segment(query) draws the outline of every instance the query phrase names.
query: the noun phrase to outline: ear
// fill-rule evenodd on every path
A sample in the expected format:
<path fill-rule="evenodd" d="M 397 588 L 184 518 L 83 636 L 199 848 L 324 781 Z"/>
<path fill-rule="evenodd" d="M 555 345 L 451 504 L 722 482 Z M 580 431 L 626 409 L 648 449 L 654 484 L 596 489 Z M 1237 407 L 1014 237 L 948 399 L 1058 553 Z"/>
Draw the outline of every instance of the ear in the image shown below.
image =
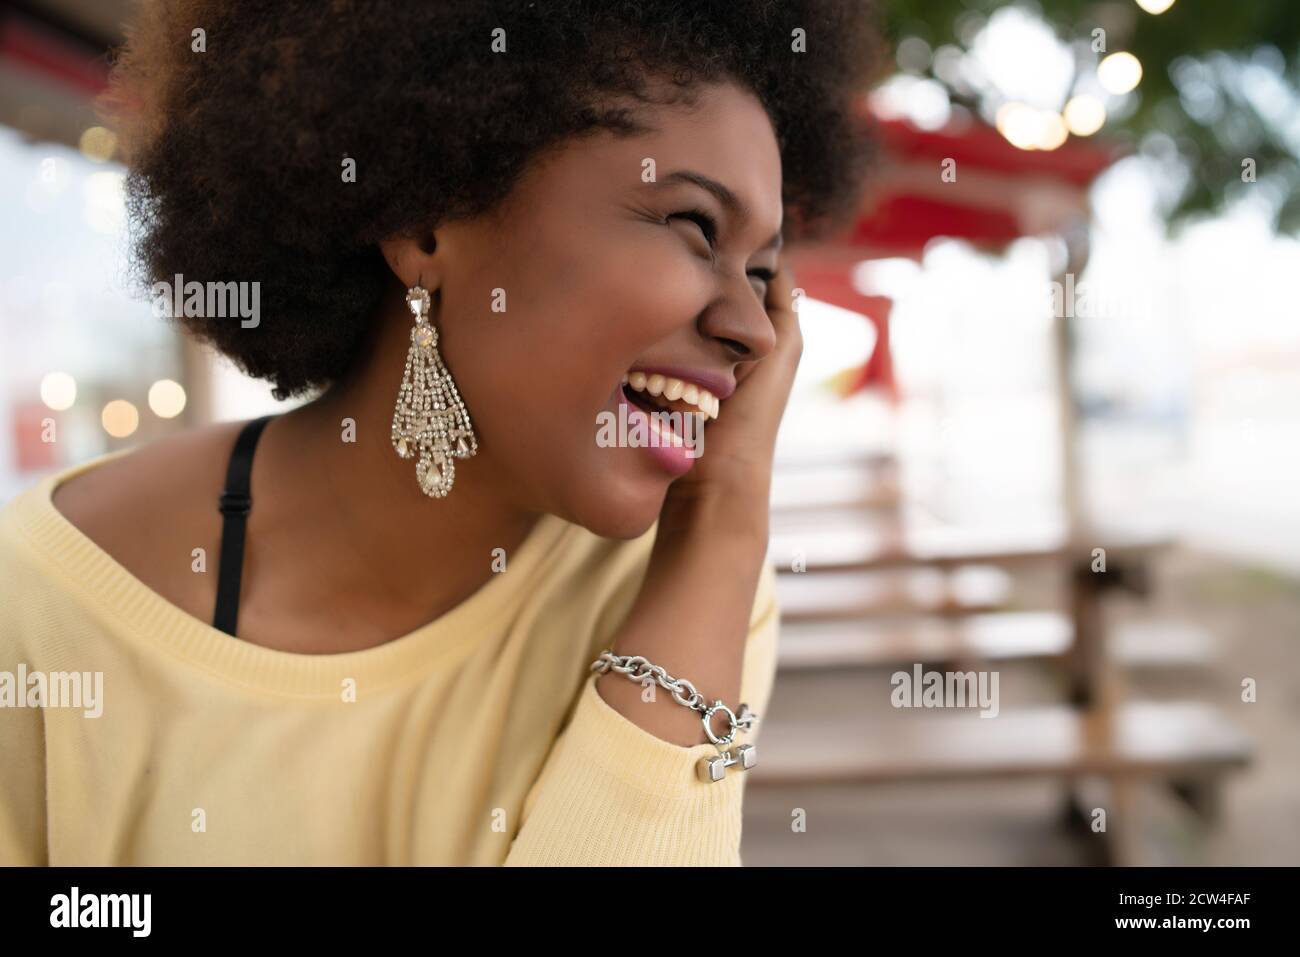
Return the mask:
<path fill-rule="evenodd" d="M 381 240 L 378 245 L 390 269 L 404 288 L 408 289 L 418 284 L 431 291 L 437 289 L 440 284 L 441 258 L 437 255 L 438 247 L 436 234 L 431 230 L 423 230 L 418 233 L 409 235 L 397 235 Z"/>

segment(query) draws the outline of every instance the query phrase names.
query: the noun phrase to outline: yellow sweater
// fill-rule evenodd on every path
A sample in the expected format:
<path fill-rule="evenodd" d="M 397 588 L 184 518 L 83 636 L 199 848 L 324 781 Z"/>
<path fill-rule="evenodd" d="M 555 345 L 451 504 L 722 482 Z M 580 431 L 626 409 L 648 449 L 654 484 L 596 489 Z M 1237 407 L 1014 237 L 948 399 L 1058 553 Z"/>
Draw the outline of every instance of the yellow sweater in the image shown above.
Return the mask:
<path fill-rule="evenodd" d="M 608 541 L 553 516 L 544 517 L 505 567 L 476 593 L 438 620 L 383 646 L 345 654 L 304 655 L 273 650 L 229 637 L 152 592 L 64 518 L 50 502 L 54 486 L 103 458 L 46 477 L 0 510 L 0 865 L 738 865 L 745 771 L 733 766 L 721 782 L 703 783 L 694 774 L 699 757 L 718 753 L 709 743 L 683 748 L 644 731 L 603 701 L 588 665 L 612 642 L 645 573 L 654 531 L 632 542 Z M 770 566 L 759 586 L 742 673 L 742 698 L 761 718 L 739 741 L 757 741 L 774 679 L 778 614 Z M 45 708 L 35 690 L 45 680 Z"/>

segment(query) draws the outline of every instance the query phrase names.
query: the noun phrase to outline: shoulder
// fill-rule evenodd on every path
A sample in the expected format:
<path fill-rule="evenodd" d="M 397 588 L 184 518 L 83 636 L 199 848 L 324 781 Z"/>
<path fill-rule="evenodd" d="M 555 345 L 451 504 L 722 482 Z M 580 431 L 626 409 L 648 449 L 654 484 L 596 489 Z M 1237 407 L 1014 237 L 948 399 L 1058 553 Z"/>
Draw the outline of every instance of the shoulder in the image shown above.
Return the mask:
<path fill-rule="evenodd" d="M 206 614 L 205 576 L 189 574 L 190 551 L 220 536 L 220 516 L 215 507 L 224 481 L 225 462 L 241 423 L 224 423 L 181 433 L 126 452 L 109 454 L 50 476 L 25 491 L 6 507 L 5 531 L 0 536 L 0 562 L 16 562 L 22 553 L 43 563 L 47 571 L 57 575 L 63 558 L 89 548 L 99 550 L 151 589 L 188 611 Z"/>
<path fill-rule="evenodd" d="M 117 540 L 129 547 L 129 536 L 122 534 L 156 522 L 162 514 L 170 519 L 209 508 L 220 493 L 224 476 L 224 464 L 241 423 L 224 423 L 199 429 L 186 431 L 107 459 L 91 468 L 73 470 L 51 488 L 51 503 L 70 522 L 97 543 Z"/>

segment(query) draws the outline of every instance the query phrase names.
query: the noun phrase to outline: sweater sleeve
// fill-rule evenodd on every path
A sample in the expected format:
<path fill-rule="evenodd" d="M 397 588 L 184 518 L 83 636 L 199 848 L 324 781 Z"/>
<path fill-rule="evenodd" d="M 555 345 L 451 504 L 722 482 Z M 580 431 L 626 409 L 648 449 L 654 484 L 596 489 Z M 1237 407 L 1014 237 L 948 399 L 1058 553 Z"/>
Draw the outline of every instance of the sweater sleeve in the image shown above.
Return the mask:
<path fill-rule="evenodd" d="M 595 866 L 739 866 L 743 791 L 748 772 L 733 766 L 721 782 L 701 782 L 696 771 L 699 758 L 717 755 L 717 748 L 705 742 L 688 748 L 665 741 L 638 726 L 604 701 L 594 686 L 599 674 L 592 672 L 582 684 L 572 718 L 558 738 L 524 804 L 521 827 L 504 862 L 506 866 L 590 865 Z M 775 593 L 775 578 L 771 565 L 765 565 L 758 588 L 742 667 L 741 698 L 760 718 L 751 731 L 739 733 L 735 742 L 757 744 L 774 684 L 779 613 Z"/>

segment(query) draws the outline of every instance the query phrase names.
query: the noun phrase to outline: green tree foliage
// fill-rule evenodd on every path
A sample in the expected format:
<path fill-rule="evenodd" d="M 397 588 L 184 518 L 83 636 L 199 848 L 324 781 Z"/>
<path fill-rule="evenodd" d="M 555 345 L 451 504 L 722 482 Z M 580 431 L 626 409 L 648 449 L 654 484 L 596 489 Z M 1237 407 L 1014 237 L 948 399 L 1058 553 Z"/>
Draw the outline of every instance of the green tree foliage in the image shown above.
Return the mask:
<path fill-rule="evenodd" d="M 1110 118 L 1099 136 L 1128 143 L 1169 166 L 1170 180 L 1182 185 L 1165 210 L 1171 228 L 1200 215 L 1219 211 L 1253 189 L 1269 203 L 1278 230 L 1300 233 L 1300 0 L 1179 0 L 1158 16 L 1143 11 L 1134 0 L 1044 0 L 1040 3 L 1022 2 L 1018 6 L 1045 21 L 1061 40 L 1075 49 L 1078 71 L 1096 69 L 1090 45 L 1096 29 L 1105 30 L 1106 52 L 1129 51 L 1143 63 L 1143 79 L 1122 110 Z M 882 0 L 887 31 L 894 45 L 908 37 L 921 38 L 935 51 L 947 45 L 966 52 L 989 16 L 1010 4 L 1007 0 Z M 999 98 L 998 90 L 962 89 L 934 74 L 932 64 L 926 73 L 947 86 L 951 100 L 989 117 Z M 1254 183 L 1243 182 L 1243 163 L 1253 161 Z"/>

